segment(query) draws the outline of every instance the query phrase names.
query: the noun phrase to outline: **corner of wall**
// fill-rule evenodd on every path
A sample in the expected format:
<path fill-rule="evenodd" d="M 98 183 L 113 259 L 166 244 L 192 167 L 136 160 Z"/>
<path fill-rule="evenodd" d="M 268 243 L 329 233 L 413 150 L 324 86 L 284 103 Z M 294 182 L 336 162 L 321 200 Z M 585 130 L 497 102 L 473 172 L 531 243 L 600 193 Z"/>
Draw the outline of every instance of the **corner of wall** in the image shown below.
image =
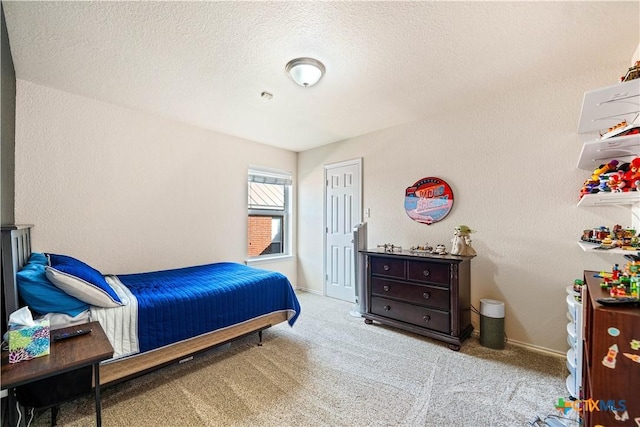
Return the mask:
<path fill-rule="evenodd" d="M 1 28 L 0 27 L 1 36 L 1 112 L 0 170 L 1 180 L 0 219 L 1 224 L 11 224 L 15 222 L 15 124 L 16 88 L 16 79 L 15 72 L 3 7 L 0 2 Z"/>

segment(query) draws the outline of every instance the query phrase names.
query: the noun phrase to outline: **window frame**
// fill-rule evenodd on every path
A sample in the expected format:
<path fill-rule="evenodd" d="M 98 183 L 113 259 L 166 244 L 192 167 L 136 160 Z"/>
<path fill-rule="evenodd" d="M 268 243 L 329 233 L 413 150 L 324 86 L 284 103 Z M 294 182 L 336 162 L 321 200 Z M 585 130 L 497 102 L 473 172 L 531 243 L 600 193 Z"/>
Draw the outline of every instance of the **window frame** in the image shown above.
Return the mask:
<path fill-rule="evenodd" d="M 258 167 L 249 167 L 248 173 L 247 192 L 247 239 L 246 243 L 247 253 L 247 263 L 261 261 L 266 261 L 291 256 L 292 246 L 292 196 L 292 173 L 274 169 L 270 169 Z M 250 256 L 248 251 L 250 238 L 249 231 L 249 219 L 251 216 L 278 217 L 282 217 L 282 226 L 281 235 L 282 252 L 254 256 Z M 252 182 L 279 185 L 283 185 L 284 206 L 284 210 L 264 209 L 249 208 L 249 189 Z"/>

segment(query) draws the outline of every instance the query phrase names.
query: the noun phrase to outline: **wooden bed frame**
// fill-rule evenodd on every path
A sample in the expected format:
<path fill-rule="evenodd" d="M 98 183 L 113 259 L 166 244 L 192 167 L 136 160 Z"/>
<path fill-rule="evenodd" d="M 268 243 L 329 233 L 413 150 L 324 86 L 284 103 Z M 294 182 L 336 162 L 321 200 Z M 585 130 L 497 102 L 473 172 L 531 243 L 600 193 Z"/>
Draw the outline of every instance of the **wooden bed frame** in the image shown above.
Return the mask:
<path fill-rule="evenodd" d="M 258 332 L 260 346 L 262 342 L 262 331 L 276 324 L 287 321 L 287 312 L 276 312 L 235 325 L 208 333 L 148 352 L 128 357 L 100 365 L 100 386 L 107 385 L 125 381 L 179 361 L 189 360 L 193 355 L 203 352 L 241 337 Z M 2 290 L 5 304 L 4 311 L 7 320 L 9 315 L 20 307 L 20 303 L 16 280 L 16 274 L 28 261 L 31 254 L 31 231 L 32 225 L 11 225 L 2 227 Z"/>

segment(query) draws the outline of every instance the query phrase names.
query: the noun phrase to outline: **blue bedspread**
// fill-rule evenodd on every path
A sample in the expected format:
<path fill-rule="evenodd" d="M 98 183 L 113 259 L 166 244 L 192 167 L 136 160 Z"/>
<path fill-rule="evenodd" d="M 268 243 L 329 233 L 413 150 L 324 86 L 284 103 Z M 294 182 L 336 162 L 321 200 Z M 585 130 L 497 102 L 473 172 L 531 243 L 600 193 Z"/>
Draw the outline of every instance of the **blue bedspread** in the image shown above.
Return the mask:
<path fill-rule="evenodd" d="M 138 335 L 141 352 L 147 351 L 276 311 L 288 310 L 290 314 L 288 323 L 293 326 L 300 312 L 300 306 L 289 280 L 280 273 L 250 267 L 240 264 L 227 262 L 163 271 L 123 275 L 118 275 L 119 280 L 134 294 L 138 301 Z"/>

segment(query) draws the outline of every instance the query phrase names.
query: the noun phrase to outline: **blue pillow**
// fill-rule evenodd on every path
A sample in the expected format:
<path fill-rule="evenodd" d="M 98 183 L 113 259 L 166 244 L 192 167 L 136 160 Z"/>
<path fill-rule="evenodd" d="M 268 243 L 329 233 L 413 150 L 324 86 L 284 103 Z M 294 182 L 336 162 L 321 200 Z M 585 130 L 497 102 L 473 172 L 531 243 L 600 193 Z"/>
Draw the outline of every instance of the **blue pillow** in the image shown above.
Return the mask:
<path fill-rule="evenodd" d="M 54 313 L 63 313 L 74 317 L 84 311 L 89 309 L 89 305 L 67 294 L 56 287 L 47 279 L 45 271 L 45 265 L 36 263 L 27 263 L 20 271 L 16 273 L 18 292 L 24 303 L 31 309 L 39 314 Z"/>
<path fill-rule="evenodd" d="M 48 260 L 45 254 L 41 253 L 33 252 L 30 257 L 29 261 L 27 262 L 32 263 L 44 265 L 48 265 Z"/>
<path fill-rule="evenodd" d="M 46 267 L 46 274 L 48 279 L 56 286 L 68 294 L 73 296 L 89 304 L 100 307 L 115 307 L 124 305 L 113 288 L 106 281 L 103 275 L 97 270 L 81 261 L 69 256 L 52 254 L 47 254 L 49 261 L 49 266 Z"/>

